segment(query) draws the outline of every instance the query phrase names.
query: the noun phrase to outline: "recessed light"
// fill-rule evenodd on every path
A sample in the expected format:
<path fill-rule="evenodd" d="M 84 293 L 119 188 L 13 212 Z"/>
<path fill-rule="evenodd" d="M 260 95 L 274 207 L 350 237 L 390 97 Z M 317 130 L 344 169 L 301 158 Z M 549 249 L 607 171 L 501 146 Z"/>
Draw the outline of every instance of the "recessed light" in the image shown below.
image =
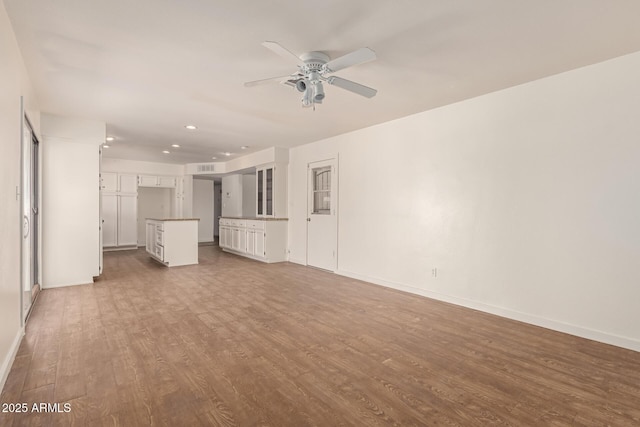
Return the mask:
<path fill-rule="evenodd" d="M 243 150 L 245 150 L 249 148 L 249 146 L 241 146 L 240 148 Z"/>
<path fill-rule="evenodd" d="M 170 154 L 171 153 L 167 150 L 163 150 L 162 153 L 166 154 Z"/>
<path fill-rule="evenodd" d="M 171 147 L 178 148 L 181 146 L 178 144 L 172 144 Z"/>
<path fill-rule="evenodd" d="M 184 127 L 189 130 L 196 130 L 197 128 L 197 126 L 193 125 L 185 125 Z"/>
<path fill-rule="evenodd" d="M 103 148 L 110 148 L 110 145 L 106 144 L 105 145 L 104 143 Z"/>
<path fill-rule="evenodd" d="M 223 152 L 225 153 L 221 153 L 226 156 L 231 156 L 232 153 L 228 152 Z"/>
<path fill-rule="evenodd" d="M 115 138 L 111 136 L 107 137 L 106 136 L 106 141 L 114 141 Z"/>
<path fill-rule="evenodd" d="M 210 159 L 215 160 L 217 159 L 217 157 L 213 157 Z"/>

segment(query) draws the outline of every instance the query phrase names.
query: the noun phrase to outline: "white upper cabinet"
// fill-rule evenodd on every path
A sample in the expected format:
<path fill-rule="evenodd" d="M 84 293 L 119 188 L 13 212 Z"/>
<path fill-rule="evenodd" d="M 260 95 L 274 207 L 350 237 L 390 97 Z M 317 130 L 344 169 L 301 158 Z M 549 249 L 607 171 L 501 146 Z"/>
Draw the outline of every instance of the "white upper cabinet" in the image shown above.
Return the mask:
<path fill-rule="evenodd" d="M 138 175 L 138 186 L 141 187 L 157 187 L 157 176 L 145 175 Z"/>
<path fill-rule="evenodd" d="M 104 192 L 118 192 L 118 174 L 110 172 L 101 172 L 101 190 Z"/>
<path fill-rule="evenodd" d="M 175 188 L 176 186 L 176 177 L 172 176 L 158 176 L 158 187 L 167 188 Z"/>
<path fill-rule="evenodd" d="M 106 193 L 137 193 L 137 175 L 125 174 L 120 174 L 113 172 L 101 172 L 101 190 Z"/>
<path fill-rule="evenodd" d="M 138 187 L 149 187 L 172 188 L 176 188 L 176 176 L 166 176 L 144 175 L 138 175 Z"/>
<path fill-rule="evenodd" d="M 263 165 L 256 168 L 256 216 L 261 217 L 287 218 L 287 164 L 273 164 Z"/>
<path fill-rule="evenodd" d="M 137 193 L 137 175 L 128 175 L 122 174 L 118 176 L 119 180 L 119 191 L 122 193 Z"/>

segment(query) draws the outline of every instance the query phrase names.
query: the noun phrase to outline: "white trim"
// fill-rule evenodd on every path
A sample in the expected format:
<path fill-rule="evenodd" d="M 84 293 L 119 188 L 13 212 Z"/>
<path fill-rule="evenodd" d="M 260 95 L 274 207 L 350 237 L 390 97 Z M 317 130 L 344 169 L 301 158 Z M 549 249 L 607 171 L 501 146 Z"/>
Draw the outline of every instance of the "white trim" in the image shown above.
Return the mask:
<path fill-rule="evenodd" d="M 24 129 L 26 117 L 25 115 L 24 100 L 24 96 L 20 96 L 20 163 L 19 200 L 19 223 L 18 230 L 20 230 L 20 240 L 19 244 L 20 250 L 20 263 L 19 267 L 20 271 L 19 277 L 20 301 L 20 307 L 19 311 L 20 315 L 20 325 L 23 329 L 26 323 L 25 319 L 26 317 L 24 311 L 24 261 L 24 227 L 23 223 L 24 215 L 24 184 L 25 170 L 24 165 L 25 161 L 24 156 Z M 1 384 L 4 386 L 4 378 Z M 1 371 L 3 376 L 4 377 L 4 371 Z"/>
<path fill-rule="evenodd" d="M 21 327 L 15 337 L 10 347 L 9 351 L 4 360 L 0 366 L 0 394 L 4 388 L 7 378 L 16 356 L 21 342 L 24 335 L 24 329 L 25 328 Z"/>
<path fill-rule="evenodd" d="M 68 283 L 52 285 L 43 286 L 41 290 L 47 289 L 51 289 L 65 287 L 73 286 L 88 285 L 93 285 L 94 283 L 92 278 L 90 281 L 85 281 L 73 283 Z"/>
<path fill-rule="evenodd" d="M 305 259 L 293 258 L 289 258 L 288 261 L 292 263 L 301 265 L 306 266 L 306 261 Z"/>
<path fill-rule="evenodd" d="M 368 282 L 373 284 L 390 288 L 461 306 L 473 309 L 552 330 L 604 343 L 631 350 L 640 352 L 640 341 L 633 339 L 561 322 L 537 316 L 487 304 L 471 300 L 430 291 L 399 283 L 393 282 L 343 270 L 337 270 L 336 274 Z"/>

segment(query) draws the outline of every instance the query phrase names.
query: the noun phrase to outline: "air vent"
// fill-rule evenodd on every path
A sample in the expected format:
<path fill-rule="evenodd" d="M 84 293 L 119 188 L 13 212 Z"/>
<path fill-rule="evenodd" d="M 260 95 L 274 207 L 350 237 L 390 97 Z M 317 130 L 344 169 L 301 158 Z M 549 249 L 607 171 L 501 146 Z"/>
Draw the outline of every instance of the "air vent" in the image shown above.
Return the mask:
<path fill-rule="evenodd" d="M 214 172 L 214 164 L 200 164 L 198 165 L 197 166 L 197 172 L 200 173 L 209 173 Z"/>

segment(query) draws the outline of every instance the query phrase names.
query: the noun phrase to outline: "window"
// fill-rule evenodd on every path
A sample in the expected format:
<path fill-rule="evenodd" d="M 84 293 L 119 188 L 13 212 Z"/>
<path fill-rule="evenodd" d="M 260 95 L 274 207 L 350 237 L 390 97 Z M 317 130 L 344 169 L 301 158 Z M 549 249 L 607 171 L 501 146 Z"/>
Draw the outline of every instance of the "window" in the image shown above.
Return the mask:
<path fill-rule="evenodd" d="M 327 215 L 331 214 L 331 167 L 323 167 L 312 170 L 313 192 L 313 203 L 312 214 Z"/>

